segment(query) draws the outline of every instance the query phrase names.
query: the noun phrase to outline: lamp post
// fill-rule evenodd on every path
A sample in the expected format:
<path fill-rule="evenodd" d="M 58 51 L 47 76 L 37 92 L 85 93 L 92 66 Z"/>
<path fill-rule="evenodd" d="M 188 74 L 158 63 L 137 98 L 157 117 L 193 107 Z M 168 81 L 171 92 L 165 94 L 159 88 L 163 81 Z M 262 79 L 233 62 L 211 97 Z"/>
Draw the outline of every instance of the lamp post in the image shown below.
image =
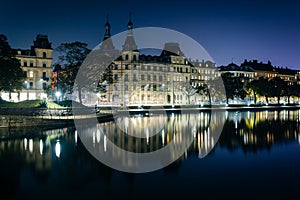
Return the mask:
<path fill-rule="evenodd" d="M 60 101 L 61 93 L 60 91 L 56 91 L 55 95 L 57 99 L 58 103 Z"/>

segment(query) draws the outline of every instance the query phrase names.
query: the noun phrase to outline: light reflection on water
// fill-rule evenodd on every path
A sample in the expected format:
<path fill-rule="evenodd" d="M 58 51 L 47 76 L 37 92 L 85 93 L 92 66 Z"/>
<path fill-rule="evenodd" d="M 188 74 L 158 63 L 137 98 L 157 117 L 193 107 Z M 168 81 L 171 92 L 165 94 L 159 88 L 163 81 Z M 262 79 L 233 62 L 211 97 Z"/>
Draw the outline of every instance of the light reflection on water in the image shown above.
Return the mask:
<path fill-rule="evenodd" d="M 300 133 L 299 124 L 300 114 L 299 110 L 291 111 L 286 110 L 280 111 L 268 111 L 256 112 L 244 111 L 216 113 L 212 115 L 208 112 L 197 114 L 188 117 L 174 114 L 168 116 L 167 123 L 156 135 L 150 135 L 150 131 L 157 130 L 148 124 L 147 119 L 140 117 L 134 117 L 127 120 L 125 129 L 119 129 L 117 123 L 111 122 L 104 123 L 92 130 L 90 136 L 90 141 L 94 146 L 106 152 L 113 151 L 107 144 L 107 140 L 111 141 L 119 147 L 134 152 L 149 152 L 162 148 L 173 140 L 180 144 L 182 140 L 183 134 L 191 134 L 194 140 L 190 147 L 176 162 L 162 170 L 151 174 L 163 182 L 155 182 L 157 188 L 170 189 L 180 192 L 179 188 L 195 188 L 194 183 L 208 190 L 208 186 L 198 180 L 190 180 L 186 177 L 200 177 L 208 183 L 212 180 L 225 182 L 229 175 L 234 181 L 246 174 L 237 166 L 242 166 L 251 176 L 244 180 L 254 185 L 255 181 L 264 183 L 270 188 L 275 187 L 272 177 L 262 178 L 271 175 L 267 172 L 251 166 L 258 166 L 263 168 L 271 163 L 276 163 L 269 170 L 276 172 L 276 186 L 289 187 L 292 193 L 294 188 L 292 180 L 300 178 L 299 168 L 300 164 Z M 105 187 L 110 189 L 100 190 L 96 195 L 108 199 L 106 191 L 124 191 L 113 179 L 119 180 L 122 173 L 127 178 L 127 173 L 116 172 L 95 160 L 84 147 L 78 134 L 74 127 L 43 131 L 38 135 L 31 136 L 30 131 L 26 136 L 0 140 L 0 175 L 1 194 L 6 194 L 18 198 L 35 196 L 41 197 L 47 192 L 54 190 L 59 193 L 71 196 L 67 191 L 71 189 L 80 191 L 89 187 Z M 154 180 L 146 175 L 134 175 L 140 177 L 140 181 L 136 180 L 141 188 L 131 192 L 139 194 L 147 191 L 146 186 Z M 138 124 L 146 128 L 143 136 L 137 139 L 126 133 L 130 131 L 137 130 Z M 223 123 L 225 123 L 221 137 L 214 136 L 214 130 Z M 189 133 L 184 132 L 184 127 L 188 121 L 193 127 Z M 223 185 L 216 188 L 226 193 L 226 187 L 229 191 L 230 186 Z M 172 184 L 174 179 L 180 183 L 185 180 L 185 184 L 177 187 Z M 239 183 L 233 184 L 241 191 L 234 191 L 241 194 L 247 188 L 239 188 Z M 252 186 L 261 193 L 272 195 L 258 187 Z M 214 146 L 207 158 L 199 159 Z M 274 195 L 281 191 L 285 191 L 285 187 L 275 191 Z M 213 171 L 217 171 L 222 167 L 222 173 L 214 174 Z M 122 161 L 120 155 L 113 154 L 118 158 Z M 118 174 L 117 178 L 113 176 L 113 172 Z M 175 169 L 176 173 L 167 173 Z M 248 167 L 244 162 L 251 163 Z M 183 176 L 177 176 L 179 172 Z M 243 152 L 243 154 L 236 153 L 234 152 Z M 232 173 L 231 169 L 237 170 Z M 161 189 L 156 190 L 163 193 Z M 138 133 L 143 134 L 143 130 Z M 161 175 L 162 171 L 165 175 Z"/>

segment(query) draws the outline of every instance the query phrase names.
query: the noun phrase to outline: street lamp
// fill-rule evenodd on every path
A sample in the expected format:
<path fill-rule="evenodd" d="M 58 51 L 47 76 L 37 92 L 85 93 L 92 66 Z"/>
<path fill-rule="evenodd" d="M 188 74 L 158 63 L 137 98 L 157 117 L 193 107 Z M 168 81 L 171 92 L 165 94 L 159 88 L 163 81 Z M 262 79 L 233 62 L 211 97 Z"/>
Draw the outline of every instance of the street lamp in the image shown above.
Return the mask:
<path fill-rule="evenodd" d="M 61 94 L 60 90 L 59 92 L 58 90 L 55 94 L 55 96 L 56 96 L 58 101 L 59 101 Z"/>

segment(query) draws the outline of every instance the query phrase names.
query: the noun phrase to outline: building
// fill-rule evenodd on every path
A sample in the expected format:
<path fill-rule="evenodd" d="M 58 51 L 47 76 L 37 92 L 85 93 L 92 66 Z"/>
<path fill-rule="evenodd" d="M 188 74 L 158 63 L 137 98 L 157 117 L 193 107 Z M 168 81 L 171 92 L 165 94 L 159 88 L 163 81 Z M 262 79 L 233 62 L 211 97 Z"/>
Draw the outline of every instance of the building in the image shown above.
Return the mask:
<path fill-rule="evenodd" d="M 264 77 L 270 79 L 276 77 L 278 73 L 274 68 L 269 60 L 268 63 L 258 62 L 257 60 L 249 61 L 245 59 L 243 63 L 242 62 L 241 67 L 247 68 L 252 68 L 254 72 L 254 77 L 255 79 L 259 79 L 260 77 Z"/>
<path fill-rule="evenodd" d="M 218 67 L 218 71 L 220 76 L 223 73 L 229 73 L 233 75 L 233 77 L 238 77 L 242 78 L 242 81 L 246 83 L 248 81 L 250 81 L 254 79 L 254 75 L 255 73 L 253 69 L 249 66 L 245 65 L 238 66 L 238 65 L 234 63 L 230 63 L 230 64 L 226 66 L 222 66 Z"/>
<path fill-rule="evenodd" d="M 49 90 L 51 85 L 52 63 L 52 54 L 53 48 L 52 50 L 51 44 L 48 40 L 48 35 L 37 35 L 33 45 L 30 49 L 13 49 L 14 54 L 16 58 L 20 61 L 21 67 L 23 71 L 25 79 L 23 85 L 23 89 L 18 93 L 11 93 L 11 100 L 8 93 L 2 93 L 2 99 L 9 101 L 13 101 L 15 102 L 27 100 L 46 99 L 48 98 L 47 91 L 49 87 Z"/>
<path fill-rule="evenodd" d="M 98 104 L 132 105 L 159 104 L 183 104 L 196 103 L 201 99 L 197 93 L 197 86 L 200 85 L 203 78 L 200 73 L 199 66 L 194 66 L 184 55 L 178 43 L 166 43 L 160 55 L 141 55 L 134 38 L 133 29 L 133 24 L 131 20 L 129 20 L 128 25 L 127 35 L 119 57 L 114 61 L 105 76 L 110 74 L 112 81 L 105 86 L 105 90 L 99 97 Z M 109 42 L 103 42 L 100 46 L 100 50 L 104 50 L 108 52 L 112 52 L 116 51 L 110 39 L 110 24 L 106 21 L 105 28 L 105 33 L 104 40 Z M 107 81 L 102 76 L 101 80 Z"/>

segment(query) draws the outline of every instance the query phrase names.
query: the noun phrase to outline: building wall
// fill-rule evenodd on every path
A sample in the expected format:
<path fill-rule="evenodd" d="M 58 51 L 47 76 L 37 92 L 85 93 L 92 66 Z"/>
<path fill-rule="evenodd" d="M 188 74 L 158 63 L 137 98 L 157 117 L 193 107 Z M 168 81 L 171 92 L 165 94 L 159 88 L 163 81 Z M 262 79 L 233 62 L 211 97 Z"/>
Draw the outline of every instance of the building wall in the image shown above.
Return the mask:
<path fill-rule="evenodd" d="M 25 79 L 23 85 L 23 89 L 19 93 L 15 92 L 16 93 L 11 93 L 11 100 L 8 93 L 2 93 L 1 96 L 4 100 L 17 102 L 26 100 L 47 99 L 48 97 L 46 93 L 46 88 L 50 87 L 51 83 L 52 65 L 52 59 L 53 59 L 52 55 L 53 49 L 34 48 L 35 56 L 29 55 L 23 55 L 21 50 L 17 51 L 17 55 L 15 57 L 20 61 L 21 67 L 23 71 Z"/>

